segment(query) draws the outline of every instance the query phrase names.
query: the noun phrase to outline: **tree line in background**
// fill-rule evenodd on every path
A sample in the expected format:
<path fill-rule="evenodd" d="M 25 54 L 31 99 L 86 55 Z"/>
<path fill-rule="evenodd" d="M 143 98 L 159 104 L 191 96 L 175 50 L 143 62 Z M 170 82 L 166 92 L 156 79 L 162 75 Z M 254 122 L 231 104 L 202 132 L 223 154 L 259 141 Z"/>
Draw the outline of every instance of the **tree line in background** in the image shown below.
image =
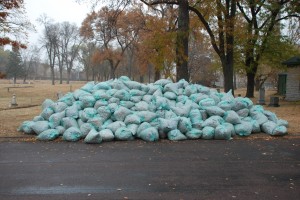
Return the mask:
<path fill-rule="evenodd" d="M 68 22 L 58 23 L 52 21 L 46 16 L 41 16 L 38 20 L 44 29 L 40 42 L 40 46 L 19 51 L 18 45 L 7 58 L 6 70 L 7 76 L 15 78 L 22 73 L 25 81 L 40 62 L 40 49 L 44 50 L 47 57 L 46 61 L 51 73 L 52 84 L 54 84 L 57 74 L 61 84 L 65 76 L 68 84 L 74 71 L 84 72 L 86 80 L 104 81 L 124 74 L 134 80 L 143 81 L 153 81 L 162 77 L 174 80 L 183 79 L 212 86 L 218 79 L 218 71 L 222 72 L 224 79 L 224 91 L 234 90 L 234 82 L 236 75 L 245 76 L 247 81 L 247 97 L 254 97 L 254 87 L 259 88 L 265 80 L 283 68 L 281 62 L 290 57 L 299 54 L 300 32 L 300 3 L 296 0 L 265 0 L 261 1 L 249 0 L 216 0 L 212 1 L 204 0 L 142 0 L 138 1 L 126 0 L 111 1 L 100 8 L 96 5 L 105 1 L 100 1 L 85 0 L 93 4 L 95 9 L 87 15 L 80 27 Z M 13 66 L 23 66 L 14 74 Z M 0 70 L 3 63 L 5 59 L 1 59 Z M 1 58 L 4 51 L 0 51 Z"/>

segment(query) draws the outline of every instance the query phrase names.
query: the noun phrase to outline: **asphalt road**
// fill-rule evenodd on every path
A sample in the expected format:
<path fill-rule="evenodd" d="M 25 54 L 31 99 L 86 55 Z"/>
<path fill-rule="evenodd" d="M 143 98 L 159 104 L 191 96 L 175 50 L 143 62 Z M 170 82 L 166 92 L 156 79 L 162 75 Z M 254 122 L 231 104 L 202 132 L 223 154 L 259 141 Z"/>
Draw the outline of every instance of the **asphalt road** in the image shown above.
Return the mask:
<path fill-rule="evenodd" d="M 104 143 L 100 145 L 87 145 L 81 142 L 74 143 L 60 142 L 0 142 L 0 200 L 24 199 L 28 200 L 57 199 L 151 199 L 255 199 L 300 199 L 300 139 L 271 138 L 270 140 L 259 139 L 253 140 L 236 139 L 229 141 L 206 141 L 202 140 L 177 142 L 161 141 L 154 143 L 149 143 L 138 141 Z"/>

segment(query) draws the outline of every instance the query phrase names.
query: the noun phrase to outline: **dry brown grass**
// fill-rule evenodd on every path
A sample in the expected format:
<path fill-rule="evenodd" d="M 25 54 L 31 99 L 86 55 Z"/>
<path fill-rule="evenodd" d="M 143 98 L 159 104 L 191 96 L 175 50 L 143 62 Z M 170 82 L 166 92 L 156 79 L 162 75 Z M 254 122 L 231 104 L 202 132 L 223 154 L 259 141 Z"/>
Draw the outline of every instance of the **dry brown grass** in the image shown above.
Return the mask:
<path fill-rule="evenodd" d="M 286 101 L 281 98 L 280 99 L 279 103 L 280 107 L 269 107 L 268 105 L 270 102 L 270 96 L 272 96 L 276 94 L 276 90 L 266 90 L 266 105 L 263 107 L 267 110 L 274 112 L 277 116 L 277 117 L 288 121 L 289 122 L 289 126 L 288 130 L 289 136 L 293 137 L 299 135 L 300 133 L 300 101 L 294 102 L 290 102 Z M 246 92 L 246 89 L 240 89 L 236 91 L 235 90 L 235 94 L 241 94 L 241 96 L 245 96 Z M 255 92 L 255 98 L 252 98 L 253 103 L 256 104 L 259 95 L 258 92 Z"/>
<path fill-rule="evenodd" d="M 6 80 L 0 80 L 0 137 L 21 137 L 24 135 L 16 130 L 22 122 L 26 120 L 32 120 L 33 117 L 39 115 L 41 112 L 41 105 L 45 99 L 50 98 L 48 99 L 57 100 L 57 93 L 61 92 L 64 94 L 68 92 L 73 91 L 81 87 L 86 83 L 82 82 L 71 82 L 70 85 L 65 84 L 59 85 L 61 84 L 51 85 L 49 81 L 35 81 L 31 84 L 19 84 L 15 85 L 11 84 Z M 35 105 L 39 105 L 33 107 L 14 109 L 8 109 L 13 94 L 16 94 L 17 104 L 18 102 L 18 107 L 23 107 Z M 15 86 L 20 88 L 11 88 L 7 92 L 7 87 L 13 87 Z M 24 88 L 21 87 L 33 86 L 34 87 Z"/>
<path fill-rule="evenodd" d="M 71 85 L 63 84 L 62 85 L 56 84 L 55 86 L 51 85 L 49 81 L 37 81 L 33 82 L 30 86 L 34 86 L 29 88 L 21 88 L 29 85 L 18 84 L 19 88 L 11 88 L 9 92 L 7 91 L 7 87 L 15 86 L 4 80 L 0 80 L 0 138 L 7 137 L 24 137 L 23 133 L 17 131 L 18 126 L 25 120 L 32 120 L 33 117 L 39 115 L 41 111 L 41 107 L 40 106 L 45 99 L 48 98 L 53 100 L 57 100 L 57 93 L 59 92 L 66 93 L 72 91 L 81 87 L 86 83 L 83 82 L 71 82 Z M 280 99 L 280 107 L 271 107 L 265 106 L 265 109 L 269 110 L 275 113 L 280 118 L 287 120 L 289 123 L 289 129 L 288 127 L 289 137 L 294 137 L 299 136 L 300 131 L 300 102 L 288 102 Z M 23 107 L 34 105 L 39 105 L 33 107 L 13 109 L 8 109 L 13 94 L 16 94 L 18 106 Z M 266 95 L 266 104 L 270 104 L 269 103 L 270 96 L 277 92 L 273 90 L 267 90 Z M 259 138 L 264 137 L 265 134 L 254 134 L 249 138 Z M 243 97 L 245 94 L 245 89 L 240 89 L 235 92 L 235 94 L 241 94 Z M 255 104 L 258 100 L 254 98 L 252 100 Z M 257 92 L 254 96 L 258 96 Z"/>

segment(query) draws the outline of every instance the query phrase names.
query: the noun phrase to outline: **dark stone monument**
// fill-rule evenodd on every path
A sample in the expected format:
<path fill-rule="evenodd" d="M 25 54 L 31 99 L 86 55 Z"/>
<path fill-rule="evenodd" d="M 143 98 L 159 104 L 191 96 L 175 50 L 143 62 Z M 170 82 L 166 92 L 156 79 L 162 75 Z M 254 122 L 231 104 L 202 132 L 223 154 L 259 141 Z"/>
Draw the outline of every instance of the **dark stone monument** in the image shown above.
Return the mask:
<path fill-rule="evenodd" d="M 271 96 L 270 99 L 270 104 L 267 106 L 275 107 L 279 107 L 280 106 L 279 103 L 279 97 L 273 96 Z"/>

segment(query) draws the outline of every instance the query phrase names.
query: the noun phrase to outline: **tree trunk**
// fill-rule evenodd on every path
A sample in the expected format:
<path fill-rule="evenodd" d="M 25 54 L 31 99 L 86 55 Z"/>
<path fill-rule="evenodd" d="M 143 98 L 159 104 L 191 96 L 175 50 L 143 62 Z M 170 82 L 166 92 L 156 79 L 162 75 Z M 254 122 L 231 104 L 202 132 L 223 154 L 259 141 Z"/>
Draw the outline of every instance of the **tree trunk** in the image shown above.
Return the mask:
<path fill-rule="evenodd" d="M 115 73 L 116 67 L 115 69 L 114 64 L 112 60 L 109 60 L 110 68 L 110 77 L 111 79 L 115 79 Z"/>
<path fill-rule="evenodd" d="M 255 97 L 254 96 L 254 92 L 255 80 L 255 73 L 251 72 L 247 72 L 247 88 L 246 97 L 251 98 Z"/>
<path fill-rule="evenodd" d="M 133 53 L 128 53 L 130 54 L 129 59 L 128 74 L 129 78 L 132 79 L 132 72 L 133 58 Z"/>
<path fill-rule="evenodd" d="M 257 77 L 255 79 L 255 91 L 259 91 L 261 83 L 260 79 Z"/>
<path fill-rule="evenodd" d="M 252 66 L 254 65 L 253 54 L 246 53 L 246 61 L 245 61 L 247 81 L 247 86 L 246 97 L 251 98 L 255 97 L 254 96 L 255 82 L 255 77 L 257 69 L 257 66 Z"/>
<path fill-rule="evenodd" d="M 63 74 L 62 70 L 63 72 L 62 67 L 59 68 L 60 72 L 60 83 L 61 85 L 63 81 L 62 80 L 62 74 Z"/>
<path fill-rule="evenodd" d="M 110 67 L 110 75 L 111 79 L 115 79 L 115 72 L 114 67 Z"/>
<path fill-rule="evenodd" d="M 86 81 L 89 82 L 89 70 L 86 70 Z"/>
<path fill-rule="evenodd" d="M 234 90 L 238 89 L 237 88 L 237 76 L 235 71 L 233 71 L 234 83 Z"/>
<path fill-rule="evenodd" d="M 144 76 L 142 75 L 140 75 L 140 83 L 143 83 L 144 81 Z"/>
<path fill-rule="evenodd" d="M 236 6 L 236 2 L 237 1 L 233 0 L 230 2 L 231 1 L 226 1 L 226 10 L 228 10 L 228 14 L 225 15 L 225 20 L 226 26 L 225 30 L 226 40 L 226 46 L 225 44 L 226 52 L 226 68 L 225 70 L 223 66 L 224 79 L 225 83 L 224 84 L 224 91 L 227 92 L 231 90 L 232 90 L 232 94 L 234 95 L 234 78 L 233 74 L 234 62 L 234 28 L 235 24 Z"/>
<path fill-rule="evenodd" d="M 255 82 L 255 77 L 257 72 L 258 66 L 258 65 L 253 59 L 249 58 L 247 59 L 246 60 L 246 68 L 247 74 L 246 72 L 247 78 L 247 86 L 246 97 L 251 98 L 255 97 L 254 96 Z"/>
<path fill-rule="evenodd" d="M 67 84 L 71 83 L 70 82 L 71 70 L 71 69 L 67 69 Z"/>
<path fill-rule="evenodd" d="M 152 65 L 148 64 L 148 83 L 152 82 L 151 81 L 151 66 Z"/>
<path fill-rule="evenodd" d="M 233 77 L 233 60 L 229 60 L 231 59 L 227 60 L 224 64 L 225 66 L 222 67 L 223 71 L 224 81 L 224 91 L 227 92 L 231 90 L 232 90 L 232 94 L 234 95 Z"/>
<path fill-rule="evenodd" d="M 52 85 L 55 85 L 55 78 L 54 67 L 51 67 L 51 73 Z"/>
<path fill-rule="evenodd" d="M 132 65 L 130 63 L 129 68 L 129 74 L 128 75 L 131 80 L 132 78 Z"/>
<path fill-rule="evenodd" d="M 95 81 L 95 66 L 93 66 L 92 69 L 92 81 Z"/>
<path fill-rule="evenodd" d="M 176 42 L 176 73 L 177 71 L 176 78 L 178 82 L 181 79 L 186 79 L 184 80 L 189 81 L 188 60 L 188 51 L 189 31 L 189 8 L 188 10 L 189 5 L 188 0 L 181 0 L 180 2 L 179 0 L 178 17 L 178 28 Z"/>
<path fill-rule="evenodd" d="M 156 81 L 160 79 L 160 73 L 159 69 L 156 69 L 155 67 L 155 72 L 154 81 Z"/>
<path fill-rule="evenodd" d="M 27 74 L 24 75 L 23 84 L 25 84 L 27 79 Z"/>

